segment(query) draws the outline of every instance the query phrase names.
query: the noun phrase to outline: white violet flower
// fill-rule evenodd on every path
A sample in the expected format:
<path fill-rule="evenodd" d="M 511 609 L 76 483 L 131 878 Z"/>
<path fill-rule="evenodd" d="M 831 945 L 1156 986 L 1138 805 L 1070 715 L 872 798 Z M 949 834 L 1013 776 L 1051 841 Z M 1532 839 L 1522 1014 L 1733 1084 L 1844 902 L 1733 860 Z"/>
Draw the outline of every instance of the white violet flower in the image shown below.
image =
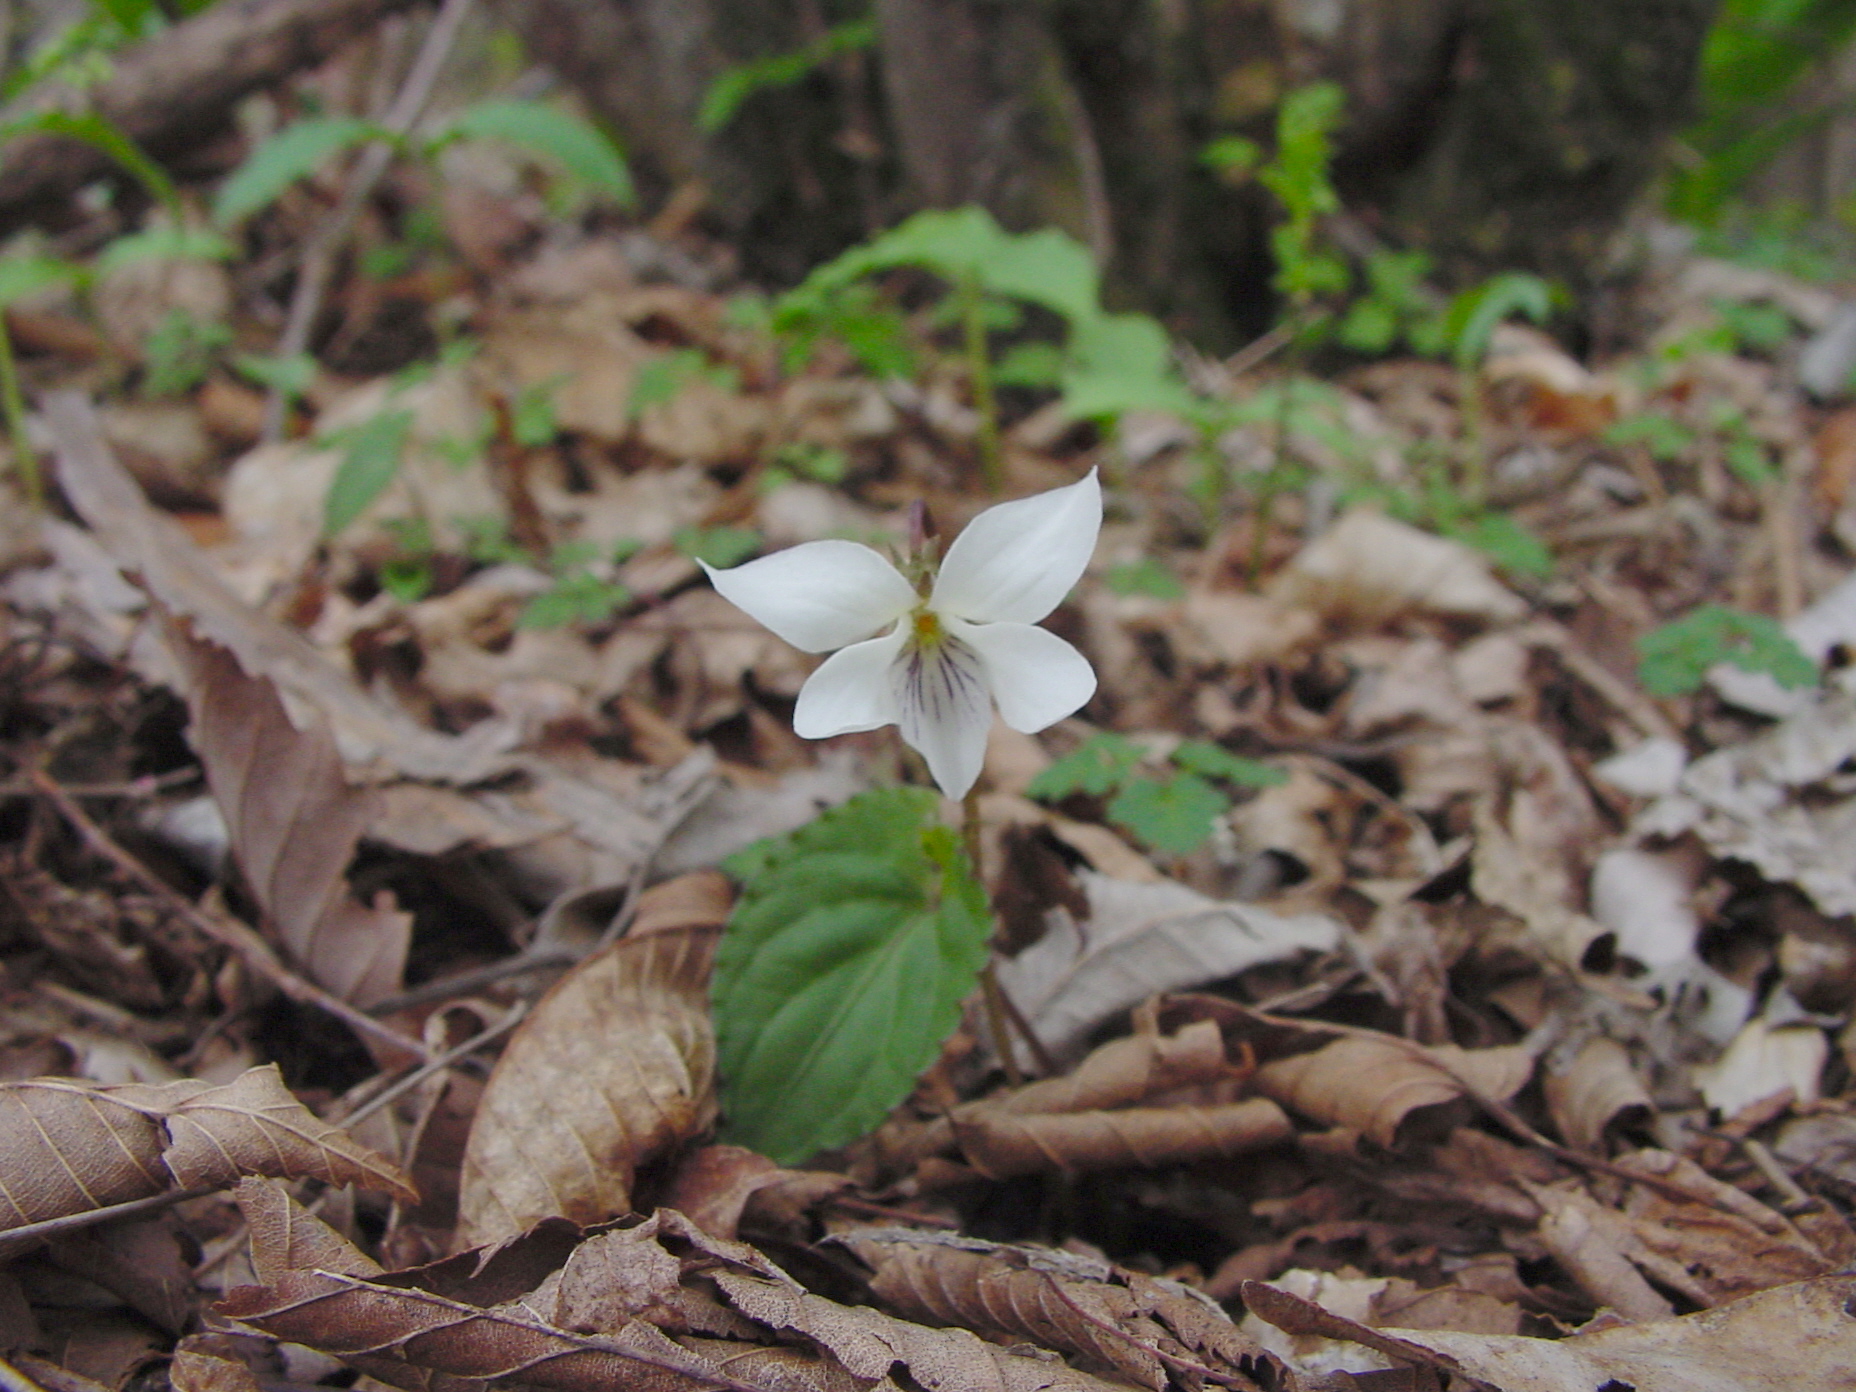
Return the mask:
<path fill-rule="evenodd" d="M 1051 613 L 1080 578 L 1094 551 L 1103 509 L 1094 470 L 1076 484 L 989 508 L 977 516 L 951 544 L 929 590 L 926 574 L 919 589 L 875 549 L 845 540 L 810 541 L 724 571 L 704 566 L 719 593 L 784 640 L 807 653 L 838 650 L 809 677 L 798 697 L 793 726 L 801 737 L 816 739 L 897 724 L 904 741 L 921 753 L 944 795 L 960 799 L 971 789 L 982 768 L 995 700 L 1004 723 L 1020 732 L 1034 733 L 1075 712 L 1094 694 L 1097 679 L 1087 660 L 1070 643 L 1034 625 Z"/>

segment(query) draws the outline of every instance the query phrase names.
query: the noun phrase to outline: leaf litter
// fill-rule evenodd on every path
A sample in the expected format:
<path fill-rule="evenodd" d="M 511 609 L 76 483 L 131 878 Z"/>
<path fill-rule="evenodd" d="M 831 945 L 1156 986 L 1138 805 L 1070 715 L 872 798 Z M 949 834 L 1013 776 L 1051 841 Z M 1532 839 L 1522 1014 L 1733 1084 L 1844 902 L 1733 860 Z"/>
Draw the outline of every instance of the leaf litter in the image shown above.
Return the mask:
<path fill-rule="evenodd" d="M 814 1156 L 719 1143 L 712 961 L 736 891 L 716 867 L 871 787 L 923 779 L 880 732 L 809 746 L 789 726 L 808 663 L 718 601 L 695 562 L 831 536 L 894 540 L 918 497 L 950 535 L 985 504 L 958 366 L 932 364 L 921 386 L 873 380 L 833 348 L 794 368 L 687 269 L 715 247 L 597 221 L 551 223 L 537 244 L 465 237 L 480 283 L 455 295 L 477 344 L 429 373 L 320 374 L 282 442 L 258 445 L 252 391 L 223 369 L 158 405 L 114 399 L 83 355 L 29 360 L 67 511 L 9 541 L 0 647 L 8 847 L 0 865 L 0 1198 L 0 1325 L 9 1358 L 48 1389 L 119 1385 L 152 1357 L 181 1392 L 272 1386 L 306 1346 L 393 1386 L 459 1379 L 557 1387 L 1675 1388 L 1856 1386 L 1847 1268 L 1856 1257 L 1856 1025 L 1847 413 L 1816 405 L 1757 351 L 1662 352 L 1730 299 L 1827 320 L 1819 291 L 1691 257 L 1651 295 L 1638 356 L 1583 365 L 1535 331 L 1503 327 L 1478 378 L 1400 359 L 1336 373 L 1331 399 L 1391 496 L 1335 503 L 1343 452 L 1314 429 L 1280 432 L 1321 486 L 1208 517 L 1192 502 L 1205 454 L 1179 420 L 1125 418 L 1118 438 L 1035 411 L 1006 426 L 1006 492 L 1032 493 L 1101 467 L 1116 484 L 1095 565 L 1054 623 L 1102 675 L 1085 714 L 1037 737 L 995 733 L 978 827 L 1002 931 L 1005 1040 L 973 1002 L 902 1107 L 844 1124 L 841 1147 Z M 1492 496 L 1555 553 L 1550 577 L 1416 510 L 1420 448 L 1461 435 L 1472 391 Z M 1638 665 L 1638 639 L 1711 603 L 1774 617 L 1823 681 L 1795 688 L 1687 648 L 1665 656 L 1699 685 L 1671 696 Z M 262 329 L 244 281 L 213 272 L 100 286 L 96 313 L 133 352 L 171 308 Z M 1755 487 L 1707 448 L 1657 453 L 1727 400 L 1780 477 Z M 329 529 L 328 491 L 397 450 L 393 469 Z M 1266 460 L 1283 442 L 1247 425 L 1217 443 L 1229 461 Z M 510 192 L 476 191 L 476 205 L 539 228 Z M 1233 392 L 1281 389 L 1281 369 L 1249 364 Z"/>

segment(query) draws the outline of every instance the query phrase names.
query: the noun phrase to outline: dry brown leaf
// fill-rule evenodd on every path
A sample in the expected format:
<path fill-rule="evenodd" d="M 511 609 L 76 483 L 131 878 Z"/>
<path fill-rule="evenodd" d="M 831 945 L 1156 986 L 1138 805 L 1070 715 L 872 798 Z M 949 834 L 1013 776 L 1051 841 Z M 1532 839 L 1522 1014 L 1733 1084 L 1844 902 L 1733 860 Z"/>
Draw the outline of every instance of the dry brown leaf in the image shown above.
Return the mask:
<path fill-rule="evenodd" d="M 215 566 L 172 519 L 154 509 L 111 454 L 89 401 L 77 392 L 55 392 L 47 394 L 42 409 L 56 448 L 61 488 L 117 566 L 135 573 L 146 590 L 172 612 L 191 621 L 203 636 L 232 650 L 242 670 L 274 679 L 287 697 L 322 711 L 330 720 L 345 758 L 357 764 L 379 763 L 412 776 L 464 784 L 490 776 L 502 767 L 502 755 L 520 731 L 486 720 L 461 737 L 441 734 L 377 704 L 298 632 L 257 612 L 237 597 Z"/>
<path fill-rule="evenodd" d="M 666 1205 L 687 1215 L 702 1230 L 732 1241 L 744 1219 L 780 1231 L 803 1228 L 803 1216 L 820 1201 L 852 1184 L 849 1176 L 820 1171 L 785 1170 L 758 1153 L 732 1145 L 710 1145 L 694 1151 L 680 1163 L 665 1195 Z"/>
<path fill-rule="evenodd" d="M 1654 1104 L 1622 1044 L 1599 1035 L 1587 1041 L 1563 1067 L 1547 1066 L 1544 1081 L 1545 1096 L 1555 1125 L 1567 1144 L 1579 1150 L 1602 1151 L 1606 1132 L 1614 1126 L 1646 1123 L 1654 1114 Z"/>
<path fill-rule="evenodd" d="M 719 923 L 687 922 L 620 942 L 586 960 L 554 987 L 513 1037 L 494 1070 L 470 1132 L 461 1180 L 459 1245 L 476 1245 L 512 1236 L 545 1217 L 559 1215 L 589 1225 L 630 1211 L 632 1177 L 639 1163 L 702 1132 L 714 1118 L 713 1037 L 706 990 Z M 661 885 L 640 899 L 640 917 L 656 914 L 654 897 L 685 892 Z"/>
<path fill-rule="evenodd" d="M 332 736 L 320 718 L 301 731 L 291 722 L 271 680 L 246 674 L 228 649 L 197 637 L 183 624 L 168 619 L 164 629 L 169 649 L 181 667 L 191 719 L 187 732 L 227 826 L 230 848 L 275 938 L 307 975 L 345 1000 L 365 1006 L 400 990 L 413 917 L 384 905 L 366 906 L 354 899 L 345 877 L 361 836 L 377 812 L 370 794 L 348 788 Z"/>
<path fill-rule="evenodd" d="M 1177 1283 L 1121 1270 L 1102 1261 L 1061 1250 L 1000 1244 L 952 1235 L 905 1229 L 869 1229 L 837 1238 L 872 1269 L 871 1294 L 895 1314 L 929 1324 L 965 1328 L 1004 1344 L 1028 1341 L 1078 1357 L 1084 1366 L 1156 1389 L 1168 1387 L 1168 1367 L 1184 1365 L 1188 1374 L 1208 1368 L 1226 1385 L 1251 1386 L 1260 1367 L 1268 1370 L 1267 1385 L 1279 1385 L 1280 1364 L 1240 1332 L 1210 1298 Z"/>
<path fill-rule="evenodd" d="M 1469 1051 L 1448 1045 L 1425 1048 L 1389 1037 L 1382 1041 L 1362 1034 L 1348 1034 L 1313 1051 L 1276 1059 L 1259 1068 L 1253 1083 L 1257 1090 L 1305 1116 L 1361 1134 L 1389 1149 L 1403 1148 L 1425 1137 L 1439 1138 L 1465 1118 L 1469 1105 L 1466 1082 L 1479 1094 L 1504 1102 L 1522 1088 L 1532 1075 L 1535 1055 L 1525 1044 Z"/>
<path fill-rule="evenodd" d="M 661 1210 L 642 1222 L 581 1237 L 569 1224 L 553 1221 L 498 1249 L 465 1253 L 437 1264 L 372 1280 L 330 1267 L 284 1271 L 265 1285 L 235 1289 L 216 1309 L 277 1337 L 339 1355 L 375 1377 L 404 1387 L 430 1387 L 432 1373 L 476 1379 L 508 1378 L 565 1392 L 606 1392 L 615 1387 L 675 1392 L 721 1387 L 736 1392 L 858 1392 L 912 1386 L 931 1392 L 961 1392 L 976 1386 L 1006 1392 L 1107 1392 L 1116 1386 L 1051 1359 L 1002 1350 L 965 1331 L 933 1329 L 809 1294 L 751 1248 L 707 1235 L 672 1210 Z"/>
<path fill-rule="evenodd" d="M 252 1363 L 263 1358 L 268 1341 L 222 1333 L 192 1334 L 181 1341 L 168 1368 L 169 1383 L 174 1392 L 260 1392 L 262 1387 Z M 265 1369 L 274 1379 L 284 1371 L 278 1366 Z"/>
<path fill-rule="evenodd" d="M 1253 1313 L 1290 1333 L 1314 1333 L 1361 1344 L 1404 1366 L 1428 1367 L 1458 1377 L 1476 1378 L 1505 1392 L 1586 1392 L 1606 1388 L 1630 1388 L 1637 1392 L 1788 1392 L 1856 1388 L 1856 1339 L 1851 1338 L 1849 1309 L 1856 1300 L 1856 1278 L 1832 1277 L 1779 1287 L 1718 1308 L 1679 1318 L 1601 1329 L 1558 1340 L 1419 1330 L 1379 1331 L 1264 1284 L 1250 1281 L 1243 1289 L 1244 1303 Z"/>
<path fill-rule="evenodd" d="M 0 1231 L 180 1188 L 229 1185 L 243 1175 L 320 1179 L 335 1185 L 352 1183 L 409 1201 L 418 1197 L 395 1165 L 313 1115 L 285 1088 L 275 1065 L 266 1065 L 218 1087 L 194 1079 L 159 1085 L 94 1086 L 68 1079 L 46 1078 L 0 1086 Z"/>
<path fill-rule="evenodd" d="M 955 1122 L 954 1129 L 962 1154 L 977 1171 L 993 1179 L 1038 1172 L 1067 1172 L 1113 1168 L 1148 1168 L 1203 1159 L 1228 1157 L 1280 1144 L 1293 1136 L 1295 1130 L 1280 1106 L 1266 1097 L 1219 1105 L 1133 1108 L 1044 1115 L 979 1112 Z"/>

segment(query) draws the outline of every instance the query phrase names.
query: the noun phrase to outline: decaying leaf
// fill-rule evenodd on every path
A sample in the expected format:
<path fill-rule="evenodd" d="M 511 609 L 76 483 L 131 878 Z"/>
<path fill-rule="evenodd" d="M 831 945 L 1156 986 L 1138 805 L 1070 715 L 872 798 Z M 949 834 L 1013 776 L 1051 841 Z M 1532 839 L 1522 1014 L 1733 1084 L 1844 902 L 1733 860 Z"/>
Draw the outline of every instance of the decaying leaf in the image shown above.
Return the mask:
<path fill-rule="evenodd" d="M 1054 910 L 1046 937 L 998 966 L 999 983 L 1031 1023 L 1040 1040 L 1057 1058 L 1071 1057 L 1094 1028 L 1152 995 L 1185 989 L 1232 976 L 1261 963 L 1335 948 L 1343 933 L 1336 920 L 1316 914 L 1281 915 L 1250 904 L 1213 900 L 1173 881 L 1139 885 L 1084 871 L 1077 874 L 1091 905 L 1087 923 L 1079 923 L 1066 912 Z"/>
<path fill-rule="evenodd" d="M 1505 1392 L 1587 1392 L 1608 1388 L 1650 1392 L 1785 1392 L 1856 1387 L 1856 1345 L 1850 1310 L 1856 1302 L 1856 1278 L 1830 1277 L 1771 1288 L 1725 1306 L 1682 1317 L 1601 1329 L 1560 1340 L 1438 1331 L 1377 1330 L 1262 1283 L 1250 1282 L 1243 1289 L 1244 1304 L 1255 1314 L 1290 1333 L 1310 1332 L 1350 1341 L 1379 1352 L 1398 1366 L 1430 1368 L 1457 1377 L 1476 1378 Z"/>
<path fill-rule="evenodd" d="M 629 1211 L 633 1173 L 643 1161 L 702 1132 L 714 1120 L 714 1042 L 706 995 L 719 921 L 665 929 L 621 940 L 585 961 L 553 988 L 514 1036 L 495 1067 L 471 1130 L 461 1180 L 459 1241 L 465 1246 L 501 1240 L 556 1214 L 588 1225 Z M 653 896 L 677 892 L 660 886 L 641 898 L 639 916 L 650 913 Z"/>
<path fill-rule="evenodd" d="M 499 721 L 483 721 L 462 737 L 442 734 L 379 705 L 317 650 L 303 634 L 259 613 L 236 596 L 215 566 L 172 519 L 153 509 L 108 449 L 92 407 L 80 393 L 58 392 L 46 396 L 43 413 L 55 440 L 62 490 L 120 568 L 134 572 L 149 593 L 175 615 L 190 620 L 201 635 L 230 649 L 244 671 L 274 680 L 288 698 L 321 711 L 329 718 L 344 758 L 358 765 L 381 763 L 408 775 L 464 784 L 494 774 L 519 731 Z"/>
<path fill-rule="evenodd" d="M 1240 1332 L 1210 1298 L 1180 1283 L 1122 1270 L 1100 1260 L 1065 1251 L 1003 1244 L 911 1229 L 865 1229 L 836 1238 L 872 1269 L 871 1293 L 887 1310 L 925 1323 L 971 1329 L 1001 1343 L 1029 1342 L 1064 1351 L 1089 1368 L 1159 1390 L 1168 1386 L 1168 1366 L 1230 1379 L 1237 1387 L 1251 1386 L 1260 1370 L 1267 1385 L 1280 1385 L 1281 1366 Z"/>
<path fill-rule="evenodd" d="M 1412 609 L 1498 621 L 1513 621 L 1528 612 L 1522 600 L 1493 579 L 1488 561 L 1470 546 L 1427 533 L 1369 510 L 1356 508 L 1301 551 L 1271 589 L 1271 597 L 1286 605 L 1336 611 L 1381 619 Z"/>
<path fill-rule="evenodd" d="M 812 1295 L 750 1247 L 712 1237 L 671 1209 L 637 1222 L 583 1234 L 555 1220 L 512 1242 L 383 1278 L 358 1273 L 352 1260 L 274 1272 L 264 1285 L 234 1289 L 217 1311 L 281 1338 L 341 1356 L 376 1378 L 410 1388 L 429 1387 L 434 1373 L 475 1379 L 505 1377 L 566 1392 L 605 1392 L 615 1387 L 681 1392 L 720 1387 L 735 1392 L 844 1392 L 912 1386 L 935 1392 L 983 1387 L 1005 1392 L 1106 1392 L 1119 1386 L 1056 1360 L 999 1348 L 962 1329 L 935 1329 Z M 343 1241 L 332 1234 L 297 1246 L 306 1253 Z"/>
<path fill-rule="evenodd" d="M 1293 1136 L 1294 1129 L 1281 1107 L 1268 1098 L 1257 1097 L 1216 1105 L 1131 1108 L 1042 1115 L 995 1112 L 977 1114 L 955 1123 L 955 1132 L 962 1154 L 977 1171 L 993 1179 L 1049 1171 L 1067 1172 L 1114 1168 L 1149 1168 L 1203 1159 L 1225 1158 L 1283 1143 Z"/>
<path fill-rule="evenodd" d="M 1545 1071 L 1544 1088 L 1548 1105 L 1560 1135 L 1574 1148 L 1601 1152 L 1606 1132 L 1616 1125 L 1647 1122 L 1654 1112 L 1654 1104 L 1622 1044 L 1600 1035 L 1587 1040 L 1577 1051 L 1557 1065 L 1550 1059 Z"/>
<path fill-rule="evenodd" d="M 170 620 L 163 627 L 169 649 L 180 666 L 191 717 L 188 732 L 227 827 L 232 852 L 274 936 L 308 975 L 343 999 L 365 1006 L 400 990 L 413 917 L 386 906 L 366 906 L 354 899 L 345 877 L 360 838 L 376 811 L 369 793 L 349 788 L 328 726 L 318 719 L 301 731 L 291 722 L 271 680 L 246 674 L 228 649 L 195 636 L 181 623 Z"/>
<path fill-rule="evenodd" d="M 355 1142 L 345 1132 L 318 1119 L 284 1087 L 276 1065 L 266 1065 L 218 1088 L 197 1080 L 101 1087 L 69 1079 L 44 1078 L 0 1086 L 0 1231 L 180 1188 L 230 1185 L 243 1175 L 319 1179 L 335 1185 L 352 1183 L 410 1201 L 418 1197 L 396 1165 Z"/>

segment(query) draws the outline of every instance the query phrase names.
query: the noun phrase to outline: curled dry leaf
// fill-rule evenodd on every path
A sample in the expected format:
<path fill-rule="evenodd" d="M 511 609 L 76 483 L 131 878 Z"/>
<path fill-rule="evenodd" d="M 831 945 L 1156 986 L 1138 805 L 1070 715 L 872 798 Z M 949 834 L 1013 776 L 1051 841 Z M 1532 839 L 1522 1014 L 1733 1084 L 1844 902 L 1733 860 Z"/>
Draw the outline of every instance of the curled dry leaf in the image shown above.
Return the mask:
<path fill-rule="evenodd" d="M 372 795 L 348 787 L 331 732 L 319 717 L 301 731 L 292 723 L 270 679 L 248 675 L 228 649 L 195 636 L 184 624 L 170 619 L 163 625 L 168 646 L 181 669 L 191 718 L 188 733 L 227 826 L 230 848 L 275 937 L 307 975 L 345 1000 L 366 1005 L 399 991 L 411 935 L 412 916 L 388 907 L 363 905 L 352 896 L 345 876 L 361 835 L 376 814 Z"/>
<path fill-rule="evenodd" d="M 887 1310 L 924 1323 L 970 1329 L 1000 1343 L 1028 1342 L 1064 1351 L 1092 1370 L 1121 1376 L 1158 1391 L 1168 1386 L 1168 1367 L 1213 1376 L 1225 1386 L 1250 1387 L 1261 1369 L 1267 1385 L 1280 1386 L 1281 1365 L 1240 1331 L 1209 1297 L 1176 1282 L 1126 1271 L 1099 1260 L 1066 1251 L 1011 1245 L 908 1229 L 868 1229 L 837 1238 L 872 1269 L 871 1293 Z"/>
<path fill-rule="evenodd" d="M 1343 1036 L 1311 1052 L 1276 1059 L 1259 1068 L 1254 1080 L 1257 1090 L 1305 1116 L 1362 1134 L 1387 1149 L 1403 1148 L 1424 1136 L 1440 1138 L 1464 1118 L 1471 1088 L 1478 1095 L 1506 1102 L 1526 1084 L 1532 1074 L 1535 1055 L 1526 1044 L 1468 1051 L 1452 1045 L 1422 1047 L 1389 1037 L 1377 1040 L 1362 1032 Z"/>
<path fill-rule="evenodd" d="M 680 1163 L 665 1196 L 668 1205 L 687 1215 L 698 1227 L 718 1237 L 734 1240 L 744 1219 L 779 1230 L 804 1229 L 804 1217 L 815 1205 L 851 1185 L 849 1176 L 827 1172 L 788 1170 L 754 1151 L 731 1145 L 710 1145 L 694 1151 Z"/>
<path fill-rule="evenodd" d="M 62 1078 L 44 1078 L 0 1086 L 0 1231 L 180 1188 L 230 1185 L 243 1175 L 318 1179 L 337 1185 L 352 1183 L 409 1201 L 418 1197 L 397 1167 L 315 1116 L 285 1088 L 275 1065 L 266 1065 L 218 1088 L 198 1080 L 102 1087 Z"/>
<path fill-rule="evenodd" d="M 1647 1122 L 1654 1114 L 1654 1104 L 1622 1044 L 1599 1035 L 1587 1041 L 1563 1066 L 1556 1068 L 1549 1061 L 1544 1080 L 1544 1090 L 1550 1113 L 1562 1138 L 1573 1148 L 1594 1152 L 1602 1150 L 1606 1132 L 1614 1126 Z"/>
<path fill-rule="evenodd" d="M 583 962 L 553 988 L 511 1040 L 491 1076 L 468 1138 L 461 1181 L 459 1243 L 469 1246 L 510 1237 L 546 1217 L 562 1215 L 584 1226 L 630 1211 L 632 1176 L 644 1161 L 698 1135 L 713 1121 L 716 1105 L 713 1088 L 714 1040 L 706 990 L 725 903 L 716 901 L 710 923 L 693 920 L 618 942 Z M 667 896 L 687 895 L 677 880 L 649 891 L 640 901 L 639 917 L 648 921 Z"/>
<path fill-rule="evenodd" d="M 1042 1115 L 998 1112 L 981 1113 L 956 1122 L 954 1128 L 963 1155 L 976 1170 L 992 1179 L 1049 1171 L 1067 1172 L 1114 1168 L 1149 1168 L 1203 1159 L 1229 1157 L 1283 1143 L 1293 1136 L 1294 1128 L 1279 1104 L 1267 1098 L 1253 1098 L 1219 1105 L 1136 1108 Z"/>
<path fill-rule="evenodd" d="M 1856 1300 L 1856 1277 L 1830 1277 L 1771 1288 L 1719 1308 L 1681 1317 L 1600 1329 L 1559 1340 L 1427 1330 L 1376 1330 L 1261 1282 L 1246 1282 L 1242 1297 L 1250 1311 L 1287 1332 L 1320 1334 L 1373 1349 L 1400 1366 L 1431 1369 L 1460 1378 L 1473 1378 L 1507 1392 L 1590 1392 L 1596 1388 L 1633 1388 L 1640 1392 L 1791 1392 L 1856 1386 L 1856 1341 L 1851 1341 L 1849 1309 Z"/>
<path fill-rule="evenodd" d="M 432 1387 L 436 1374 L 475 1379 L 505 1378 L 567 1392 L 606 1392 L 615 1387 L 660 1392 L 849 1392 L 909 1385 L 933 1392 L 988 1388 L 1003 1392 L 1107 1392 L 1119 1386 L 1052 1359 L 1004 1350 L 964 1330 L 935 1329 L 809 1294 L 752 1248 L 711 1237 L 674 1211 L 662 1210 L 641 1222 L 582 1235 L 563 1222 L 550 1222 L 503 1246 L 376 1279 L 357 1272 L 353 1260 L 275 1272 L 265 1285 L 237 1288 L 216 1309 L 281 1339 L 339 1355 L 372 1376 L 405 1387 Z M 331 1233 L 296 1245 L 305 1255 L 343 1240 Z"/>

